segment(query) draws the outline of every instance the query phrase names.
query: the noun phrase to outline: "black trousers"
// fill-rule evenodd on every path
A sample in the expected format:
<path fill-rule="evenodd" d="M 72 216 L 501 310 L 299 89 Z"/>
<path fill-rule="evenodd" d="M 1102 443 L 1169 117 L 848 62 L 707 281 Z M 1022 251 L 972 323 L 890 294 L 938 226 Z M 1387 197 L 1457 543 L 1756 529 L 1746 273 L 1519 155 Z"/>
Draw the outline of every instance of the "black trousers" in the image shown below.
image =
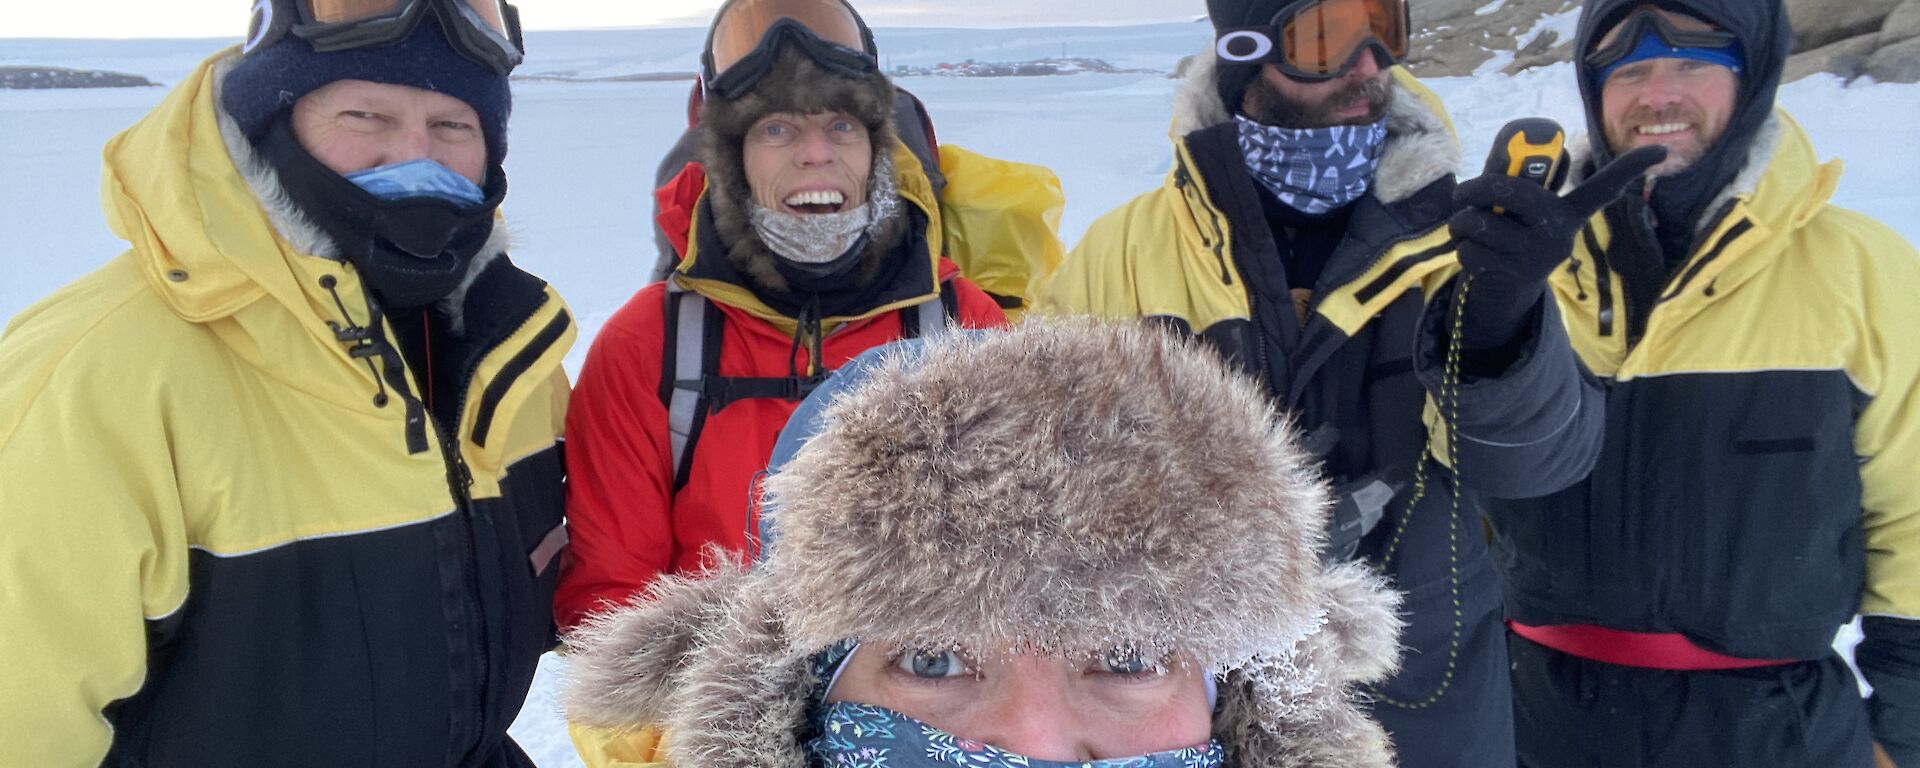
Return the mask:
<path fill-rule="evenodd" d="M 1825 660 L 1749 670 L 1701 672 L 1675 672 L 1618 666 L 1570 656 L 1509 634 L 1519 766 L 1527 768 L 1872 768 L 1872 742 L 1867 713 L 1856 679 L 1843 659 L 1836 655 Z"/>

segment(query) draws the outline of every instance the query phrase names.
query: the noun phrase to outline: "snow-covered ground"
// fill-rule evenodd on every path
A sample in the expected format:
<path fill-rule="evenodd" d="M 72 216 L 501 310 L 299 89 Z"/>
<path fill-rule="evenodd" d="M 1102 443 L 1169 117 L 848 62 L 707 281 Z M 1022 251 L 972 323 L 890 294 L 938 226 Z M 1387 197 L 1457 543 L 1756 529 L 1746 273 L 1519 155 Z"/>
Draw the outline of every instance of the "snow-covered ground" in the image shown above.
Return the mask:
<path fill-rule="evenodd" d="M 534 83 L 518 84 L 508 166 L 513 189 L 505 206 L 519 240 L 514 259 L 555 284 L 581 317 L 584 336 L 569 363 L 576 370 L 594 330 L 639 287 L 653 261 L 649 195 L 656 163 L 683 127 L 689 83 Z M 929 104 L 943 142 L 1056 169 L 1069 198 L 1061 234 L 1071 243 L 1102 212 L 1159 183 L 1170 166 L 1167 139 L 1175 81 L 1148 75 L 1082 75 L 1031 79 L 916 78 L 903 81 Z M 137 120 L 165 95 L 162 89 L 86 91 L 0 91 L 0 281 L 0 319 L 9 318 L 34 300 L 105 262 L 125 247 L 103 225 L 98 203 L 99 151 L 109 137 Z M 1920 86 L 1855 84 L 1820 75 L 1785 87 L 1781 103 L 1810 130 L 1819 153 L 1849 163 L 1836 202 L 1869 213 L 1920 243 L 1920 145 L 1910 139 L 1920 120 Z M 896 64 L 922 65 L 966 59 L 1013 60 L 1061 54 L 1104 58 L 1120 66 L 1171 69 L 1181 54 L 1203 49 L 1208 33 L 1202 24 L 1074 30 L 881 30 L 881 44 Z M 1553 116 L 1577 132 L 1584 123 L 1570 67 L 1564 65 L 1511 77 L 1496 75 L 1431 81 L 1449 106 L 1465 146 L 1463 173 L 1475 174 L 1496 130 L 1511 117 Z M 533 34 L 528 72 L 595 76 L 691 70 L 700 40 L 688 29 Z M 35 64 L 120 70 L 174 83 L 225 41 L 73 41 L 0 40 L 0 64 Z M 550 660 L 514 733 L 544 767 L 578 765 L 554 708 L 554 660 Z"/>

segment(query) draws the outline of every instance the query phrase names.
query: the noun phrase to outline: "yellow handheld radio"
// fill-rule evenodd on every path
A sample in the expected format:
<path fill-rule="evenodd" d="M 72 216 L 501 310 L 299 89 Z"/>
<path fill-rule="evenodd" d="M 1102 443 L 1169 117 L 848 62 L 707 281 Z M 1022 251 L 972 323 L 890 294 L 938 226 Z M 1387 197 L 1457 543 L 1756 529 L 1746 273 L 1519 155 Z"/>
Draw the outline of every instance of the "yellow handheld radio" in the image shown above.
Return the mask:
<path fill-rule="evenodd" d="M 1530 180 L 1550 189 L 1562 181 L 1566 170 L 1566 132 L 1556 121 L 1544 118 L 1522 118 L 1508 123 L 1497 135 L 1484 172 Z M 1494 213 L 1504 213 L 1497 206 Z"/>

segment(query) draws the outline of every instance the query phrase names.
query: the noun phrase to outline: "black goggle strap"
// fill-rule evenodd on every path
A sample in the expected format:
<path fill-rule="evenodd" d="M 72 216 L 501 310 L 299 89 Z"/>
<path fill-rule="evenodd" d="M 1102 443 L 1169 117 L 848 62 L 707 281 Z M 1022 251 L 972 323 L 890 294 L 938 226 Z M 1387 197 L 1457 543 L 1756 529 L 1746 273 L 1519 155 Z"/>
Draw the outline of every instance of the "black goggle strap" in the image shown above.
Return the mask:
<path fill-rule="evenodd" d="M 797 45 L 816 63 L 834 73 L 853 78 L 861 77 L 878 70 L 878 62 L 870 51 L 856 51 L 820 38 L 803 24 L 793 19 L 781 19 L 770 26 L 755 49 L 723 73 L 715 73 L 712 52 L 703 53 L 703 82 L 709 92 L 726 99 L 735 98 L 749 90 L 768 74 L 777 60 L 781 48 L 788 43 Z M 871 46 L 870 35 L 863 26 L 862 31 Z"/>
<path fill-rule="evenodd" d="M 503 24 L 508 28 L 505 36 L 473 15 L 473 11 L 461 0 L 410 0 L 396 3 L 389 13 L 340 23 L 316 23 L 305 0 L 255 0 L 248 35 L 241 52 L 248 53 L 293 35 L 308 41 L 318 53 L 392 44 L 406 37 L 431 5 L 440 13 L 442 31 L 457 48 L 504 73 L 523 61 L 523 40 L 516 7 L 503 3 Z"/>

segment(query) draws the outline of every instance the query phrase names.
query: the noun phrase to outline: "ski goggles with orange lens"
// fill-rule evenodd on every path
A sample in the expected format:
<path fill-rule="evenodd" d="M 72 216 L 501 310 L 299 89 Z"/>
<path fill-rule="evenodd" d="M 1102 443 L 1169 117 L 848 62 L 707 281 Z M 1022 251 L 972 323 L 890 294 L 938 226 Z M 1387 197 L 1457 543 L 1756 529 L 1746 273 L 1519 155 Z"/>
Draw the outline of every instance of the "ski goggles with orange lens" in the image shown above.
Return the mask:
<path fill-rule="evenodd" d="M 1408 52 L 1410 18 L 1405 0 L 1316 0 L 1290 6 L 1275 16 L 1269 26 L 1240 28 L 1224 32 L 1216 42 L 1216 54 L 1222 61 L 1234 63 L 1273 63 L 1282 72 L 1298 80 L 1319 81 L 1340 77 L 1350 72 L 1360 52 L 1371 50 L 1385 57 L 1388 65 L 1401 61 Z"/>
<path fill-rule="evenodd" d="M 1625 58 L 1639 48 L 1647 33 L 1652 32 L 1674 49 L 1722 49 L 1739 43 L 1737 35 L 1694 17 L 1649 6 L 1640 6 L 1602 37 L 1585 57 L 1586 63 L 1597 69 L 1604 70 Z"/>
<path fill-rule="evenodd" d="M 319 53 L 392 45 L 405 39 L 429 13 L 437 15 L 441 29 L 455 50 L 505 76 L 524 59 L 524 48 L 517 9 L 503 0 L 255 0 L 252 19 L 243 52 L 250 52 L 291 35 L 308 42 Z"/>
<path fill-rule="evenodd" d="M 849 77 L 858 78 L 879 70 L 877 56 L 871 30 L 845 0 L 731 0 L 717 12 L 703 57 L 703 82 L 707 91 L 729 101 L 745 94 L 770 72 L 784 46 L 792 44 L 825 69 Z"/>

